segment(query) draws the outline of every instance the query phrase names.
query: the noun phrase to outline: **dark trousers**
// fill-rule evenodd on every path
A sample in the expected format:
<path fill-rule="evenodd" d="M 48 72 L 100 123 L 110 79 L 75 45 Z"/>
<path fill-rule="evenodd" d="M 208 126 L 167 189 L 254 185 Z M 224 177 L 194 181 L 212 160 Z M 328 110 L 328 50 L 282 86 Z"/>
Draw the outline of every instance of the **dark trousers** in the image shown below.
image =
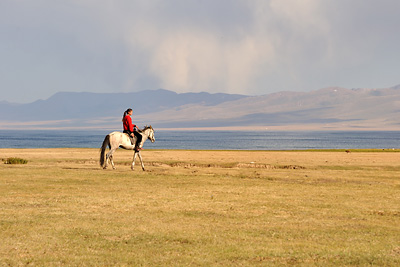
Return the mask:
<path fill-rule="evenodd" d="M 140 142 L 142 141 L 142 135 L 136 131 L 133 131 L 133 133 L 136 138 L 136 142 L 135 146 L 138 147 L 139 147 Z M 132 132 L 128 131 L 129 130 L 124 130 L 123 133 L 127 133 L 129 136 L 131 140 L 131 144 L 133 145 L 134 143 L 134 139 L 131 135 Z"/>
<path fill-rule="evenodd" d="M 137 139 L 136 143 L 136 147 L 139 147 L 139 143 L 140 144 L 142 140 L 142 136 L 139 132 L 135 131 L 133 132 Z"/>

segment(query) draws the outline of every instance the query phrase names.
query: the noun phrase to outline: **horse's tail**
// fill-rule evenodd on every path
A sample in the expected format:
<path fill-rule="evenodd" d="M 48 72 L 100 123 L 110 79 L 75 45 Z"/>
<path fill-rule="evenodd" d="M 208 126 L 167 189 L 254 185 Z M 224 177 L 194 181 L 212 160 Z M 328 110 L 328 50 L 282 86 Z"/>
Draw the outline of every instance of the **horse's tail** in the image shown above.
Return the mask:
<path fill-rule="evenodd" d="M 102 166 L 103 167 L 105 163 L 105 151 L 108 145 L 109 147 L 110 143 L 110 135 L 107 135 L 104 140 L 101 147 L 100 160 L 100 166 Z"/>

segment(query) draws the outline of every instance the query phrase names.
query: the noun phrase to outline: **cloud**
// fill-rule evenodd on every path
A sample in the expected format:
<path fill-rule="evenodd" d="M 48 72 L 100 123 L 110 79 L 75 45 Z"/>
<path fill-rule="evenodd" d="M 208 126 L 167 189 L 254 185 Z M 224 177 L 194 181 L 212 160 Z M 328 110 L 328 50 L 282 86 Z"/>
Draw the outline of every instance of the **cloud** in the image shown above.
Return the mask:
<path fill-rule="evenodd" d="M 262 60 L 268 53 L 269 45 L 260 43 L 257 39 L 251 36 L 247 36 L 235 41 L 235 42 L 223 40 L 223 36 L 219 36 L 206 31 L 192 31 L 180 30 L 182 31 L 169 32 L 167 36 L 160 36 L 163 34 L 155 34 L 151 45 L 143 43 L 140 50 L 150 54 L 149 71 L 155 75 L 164 87 L 180 91 L 195 90 L 203 90 L 224 91 L 229 89 L 229 91 L 238 92 L 244 89 L 248 85 L 251 80 L 252 76 L 259 72 L 254 68 L 262 64 Z"/>
<path fill-rule="evenodd" d="M 9 89 L 6 99 L 24 101 L 47 97 L 58 91 L 123 92 L 162 88 L 183 92 L 198 91 L 261 94 L 284 90 L 307 91 L 333 85 L 348 87 L 378 87 L 391 86 L 399 83 L 396 68 L 400 59 L 398 48 L 400 40 L 397 30 L 400 20 L 398 13 L 400 2 L 396 0 L 373 1 L 369 0 L 251 0 L 218 0 L 169 1 L 153 0 L 146 1 L 132 0 L 106 1 L 82 0 L 60 1 L 42 0 L 33 1 L 23 0 L 18 1 L 4 0 L 0 4 L 0 55 L 4 62 L 0 68 L 3 75 L 0 79 L 0 87 Z M 34 94 L 13 93 L 34 91 Z"/>

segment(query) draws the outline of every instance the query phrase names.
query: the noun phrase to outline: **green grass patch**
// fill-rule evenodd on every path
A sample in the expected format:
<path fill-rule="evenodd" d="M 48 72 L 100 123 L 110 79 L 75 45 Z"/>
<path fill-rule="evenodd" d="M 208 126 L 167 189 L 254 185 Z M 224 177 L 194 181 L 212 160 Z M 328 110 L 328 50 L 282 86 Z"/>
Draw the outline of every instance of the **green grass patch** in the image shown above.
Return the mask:
<path fill-rule="evenodd" d="M 9 157 L 11 158 L 3 159 L 3 160 L 5 164 L 27 164 L 28 162 L 28 160 L 20 158 L 14 157 Z"/>

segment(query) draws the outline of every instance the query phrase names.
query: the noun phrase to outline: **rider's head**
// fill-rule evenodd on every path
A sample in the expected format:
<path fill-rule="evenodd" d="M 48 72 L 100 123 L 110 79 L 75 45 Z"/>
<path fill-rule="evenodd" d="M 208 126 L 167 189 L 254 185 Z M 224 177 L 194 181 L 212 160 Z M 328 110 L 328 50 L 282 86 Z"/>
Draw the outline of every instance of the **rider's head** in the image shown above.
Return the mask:
<path fill-rule="evenodd" d="M 130 115 L 132 115 L 133 111 L 131 108 L 129 108 L 124 112 L 123 117 L 124 120 L 125 116 Z"/>

